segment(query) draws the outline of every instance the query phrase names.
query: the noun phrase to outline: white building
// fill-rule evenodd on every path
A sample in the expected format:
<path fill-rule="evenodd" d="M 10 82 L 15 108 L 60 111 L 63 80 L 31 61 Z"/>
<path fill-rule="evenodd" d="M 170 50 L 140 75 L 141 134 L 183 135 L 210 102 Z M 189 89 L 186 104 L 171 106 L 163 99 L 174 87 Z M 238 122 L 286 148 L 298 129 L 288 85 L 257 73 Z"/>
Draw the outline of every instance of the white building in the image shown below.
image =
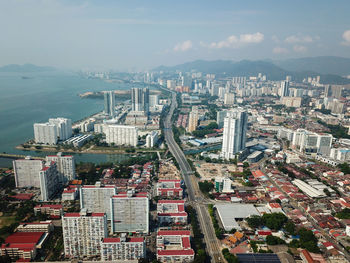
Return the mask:
<path fill-rule="evenodd" d="M 89 212 L 100 213 L 106 213 L 108 221 L 111 219 L 111 215 L 110 198 L 117 194 L 117 190 L 116 186 L 112 185 L 102 185 L 98 182 L 94 185 L 85 185 L 80 188 L 80 205 L 81 209 L 85 209 Z"/>
<path fill-rule="evenodd" d="M 350 161 L 350 149 L 348 148 L 332 148 L 330 152 L 330 157 L 338 161 L 339 161 L 343 162 Z"/>
<path fill-rule="evenodd" d="M 235 102 L 235 94 L 233 93 L 225 93 L 224 98 L 224 104 L 227 105 L 233 105 Z"/>
<path fill-rule="evenodd" d="M 156 131 L 152 131 L 150 135 L 149 133 L 146 138 L 146 147 L 149 148 L 155 147 L 156 143 L 157 145 L 158 139 L 158 132 Z"/>
<path fill-rule="evenodd" d="M 183 196 L 183 190 L 181 186 L 181 180 L 175 179 L 159 179 L 157 185 L 156 194 L 157 196 L 168 197 L 178 197 L 182 198 Z"/>
<path fill-rule="evenodd" d="M 104 94 L 104 113 L 109 116 L 113 118 L 115 117 L 115 96 L 114 91 L 105 91 Z"/>
<path fill-rule="evenodd" d="M 35 143 L 53 145 L 57 144 L 58 138 L 58 136 L 56 126 L 47 122 L 48 123 L 34 123 L 33 128 L 34 126 L 34 137 Z"/>
<path fill-rule="evenodd" d="M 44 162 L 41 160 L 34 160 L 29 156 L 24 159 L 20 159 L 16 160 L 13 161 L 13 166 L 15 179 L 16 187 L 34 187 L 39 188 L 40 186 L 39 173 L 44 167 Z"/>
<path fill-rule="evenodd" d="M 56 163 L 54 162 L 50 162 L 52 163 L 46 163 L 39 173 L 40 187 L 41 195 L 40 197 L 41 201 L 48 201 L 53 198 L 55 194 L 59 191 L 61 185 L 59 182 L 59 175 L 57 169 Z"/>
<path fill-rule="evenodd" d="M 280 92 L 281 98 L 286 97 L 290 96 L 289 95 L 289 82 L 287 81 L 282 81 L 281 83 Z"/>
<path fill-rule="evenodd" d="M 51 220 L 47 220 L 47 221 L 34 222 L 28 223 L 20 223 L 18 227 L 16 228 L 16 232 L 43 232 L 47 233 L 52 231 L 54 228 L 54 226 Z"/>
<path fill-rule="evenodd" d="M 143 237 L 133 237 L 129 238 L 123 237 L 117 238 L 103 238 L 101 245 L 101 260 L 105 261 L 126 260 L 137 260 L 143 258 L 145 258 L 146 254 L 146 249 L 145 242 Z"/>
<path fill-rule="evenodd" d="M 292 142 L 293 138 L 294 131 L 290 129 L 284 128 L 279 128 L 277 134 L 277 138 L 281 139 L 285 139 Z"/>
<path fill-rule="evenodd" d="M 158 231 L 156 245 L 157 243 L 157 259 L 161 262 L 192 262 L 194 259 L 194 251 L 191 247 L 190 240 L 190 230 L 162 230 Z"/>
<path fill-rule="evenodd" d="M 63 156 L 61 152 L 60 152 L 56 154 L 58 155 L 50 155 L 46 157 L 46 161 L 51 162 L 49 161 L 53 161 L 56 163 L 58 172 L 59 172 L 59 181 L 63 184 L 65 184 L 72 180 L 76 178 L 75 169 L 75 163 L 74 156 L 70 155 Z"/>
<path fill-rule="evenodd" d="M 79 213 L 67 213 L 63 216 L 62 221 L 63 238 L 64 246 L 64 252 L 67 257 L 79 257 L 77 258 L 96 256 L 100 255 L 101 251 L 101 240 L 107 237 L 107 222 L 106 215 L 102 213 L 93 213 L 89 214 L 83 211 Z"/>
<path fill-rule="evenodd" d="M 294 132 L 293 137 L 292 147 L 302 152 L 304 152 L 308 154 L 314 154 L 318 153 L 322 155 L 329 155 L 330 153 L 333 138 L 331 134 L 319 134 L 315 133 L 302 129 L 298 129 L 298 130 Z"/>
<path fill-rule="evenodd" d="M 87 120 L 82 122 L 80 125 L 80 131 L 83 132 L 89 132 L 94 130 L 94 126 L 96 121 L 94 118 L 91 118 Z"/>
<path fill-rule="evenodd" d="M 235 159 L 235 154 L 245 149 L 246 139 L 247 124 L 248 120 L 247 113 L 240 109 L 236 109 L 228 113 L 227 117 L 225 117 L 224 122 L 223 141 L 222 145 L 221 156 L 226 159 Z"/>
<path fill-rule="evenodd" d="M 131 191 L 124 193 L 120 193 L 114 196 L 110 199 L 111 211 L 111 229 L 113 233 L 120 232 L 138 232 L 147 234 L 149 230 L 149 200 L 146 193 L 139 193 L 135 194 Z"/>
<path fill-rule="evenodd" d="M 106 141 L 109 144 L 121 145 L 132 146 L 136 147 L 138 143 L 138 128 L 134 127 L 135 126 L 117 125 L 106 125 L 105 129 Z"/>
<path fill-rule="evenodd" d="M 224 120 L 227 115 L 227 112 L 228 114 L 229 110 L 221 110 L 223 111 L 218 111 L 217 114 L 217 121 L 216 119 L 219 128 L 222 128 L 224 124 Z"/>
<path fill-rule="evenodd" d="M 55 125 L 57 133 L 58 139 L 62 141 L 66 140 L 72 136 L 72 123 L 71 119 L 65 118 L 50 118 L 49 121 L 49 123 Z"/>
<path fill-rule="evenodd" d="M 185 212 L 185 201 L 183 200 L 159 200 L 157 203 L 157 209 L 158 223 L 161 224 L 165 223 L 182 224 L 186 224 L 187 222 L 187 212 Z"/>
<path fill-rule="evenodd" d="M 159 105 L 159 95 L 157 94 L 153 95 L 149 95 L 149 105 L 150 107 L 154 107 L 158 105 Z"/>

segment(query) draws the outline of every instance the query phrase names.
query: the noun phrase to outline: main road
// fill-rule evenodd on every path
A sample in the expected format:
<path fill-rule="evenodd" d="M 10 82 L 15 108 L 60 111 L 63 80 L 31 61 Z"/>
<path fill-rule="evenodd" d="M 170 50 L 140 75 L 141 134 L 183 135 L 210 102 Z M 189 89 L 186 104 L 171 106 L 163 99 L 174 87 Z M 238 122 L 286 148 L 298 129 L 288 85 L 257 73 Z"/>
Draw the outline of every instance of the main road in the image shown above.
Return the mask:
<path fill-rule="evenodd" d="M 203 200 L 202 196 L 196 195 L 195 194 L 197 187 L 194 183 L 195 180 L 192 180 L 193 172 L 183 152 L 179 146 L 175 141 L 172 129 L 172 118 L 174 111 L 177 106 L 176 93 L 172 91 L 172 99 L 171 106 L 169 112 L 164 121 L 164 137 L 170 151 L 175 158 L 180 168 L 186 187 L 187 187 L 188 201 L 192 203 L 197 212 L 197 217 L 199 221 L 204 237 L 207 251 L 211 258 L 211 262 L 220 263 L 224 263 L 225 261 L 222 256 L 220 243 L 216 237 L 215 233 L 208 210 L 206 204 L 202 202 Z"/>

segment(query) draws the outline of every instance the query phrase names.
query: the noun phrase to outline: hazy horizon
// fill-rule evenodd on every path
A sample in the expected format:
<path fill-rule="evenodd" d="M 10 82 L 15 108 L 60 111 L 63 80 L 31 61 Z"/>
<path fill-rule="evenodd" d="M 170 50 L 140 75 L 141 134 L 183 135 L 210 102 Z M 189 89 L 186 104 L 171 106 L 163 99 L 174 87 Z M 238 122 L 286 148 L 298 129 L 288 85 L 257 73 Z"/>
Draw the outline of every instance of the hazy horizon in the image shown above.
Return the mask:
<path fill-rule="evenodd" d="M 34 0 L 20 1 L 2 0 L 0 4 L 0 21 L 4 26 L 1 34 L 2 40 L 0 52 L 1 66 L 9 64 L 24 64 L 29 63 L 37 65 L 71 69 L 96 69 L 103 70 L 112 69 L 122 71 L 150 69 L 162 65 L 170 66 L 196 60 L 278 60 L 293 58 L 323 56 L 349 57 L 350 51 L 350 4 L 344 0 L 333 2 L 324 0 L 307 2 L 299 0 L 290 2 L 252 0 L 247 3 L 238 3 L 231 1 L 221 1 L 217 3 L 210 1 L 178 1 L 175 6 L 171 2 L 161 1 L 82 1 Z"/>

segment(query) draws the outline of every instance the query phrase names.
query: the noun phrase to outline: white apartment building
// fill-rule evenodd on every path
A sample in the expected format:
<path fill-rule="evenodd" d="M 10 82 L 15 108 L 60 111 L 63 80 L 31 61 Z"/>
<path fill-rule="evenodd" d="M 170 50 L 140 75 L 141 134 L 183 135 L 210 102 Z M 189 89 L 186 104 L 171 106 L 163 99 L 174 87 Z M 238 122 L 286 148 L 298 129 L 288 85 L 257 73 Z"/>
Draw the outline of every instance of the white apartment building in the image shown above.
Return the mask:
<path fill-rule="evenodd" d="M 135 126 L 117 125 L 106 125 L 104 132 L 106 136 L 106 141 L 108 144 L 123 145 L 132 146 L 136 147 L 138 143 L 138 128 L 134 127 Z"/>
<path fill-rule="evenodd" d="M 151 148 L 155 146 L 157 144 L 158 140 L 158 132 L 156 131 L 152 131 L 151 133 L 147 135 L 146 140 L 146 146 L 147 148 Z"/>
<path fill-rule="evenodd" d="M 113 233 L 120 232 L 138 232 L 147 234 L 149 230 L 149 200 L 146 193 L 139 193 L 135 194 L 131 191 L 119 193 L 110 199 L 111 211 L 111 229 Z"/>
<path fill-rule="evenodd" d="M 41 201 L 48 201 L 53 198 L 55 194 L 59 191 L 61 185 L 59 182 L 59 177 L 57 169 L 56 164 L 55 162 L 49 162 L 45 164 L 45 168 L 44 166 L 39 173 L 39 177 L 40 185 L 41 196 L 40 197 Z"/>
<path fill-rule="evenodd" d="M 158 223 L 160 224 L 167 223 L 182 224 L 186 224 L 187 222 L 187 212 L 185 212 L 185 201 L 183 200 L 159 200 L 157 204 L 157 211 Z"/>
<path fill-rule="evenodd" d="M 143 237 L 136 237 L 126 238 L 125 236 L 118 238 L 103 238 L 101 245 L 101 260 L 105 261 L 126 260 L 137 260 L 143 258 L 145 258 L 146 254 L 146 249 L 145 242 Z"/>
<path fill-rule="evenodd" d="M 348 148 L 332 148 L 330 152 L 330 157 L 338 161 L 343 162 L 350 161 L 350 149 Z"/>
<path fill-rule="evenodd" d="M 83 210 L 79 213 L 67 213 L 63 216 L 62 221 L 63 238 L 64 246 L 64 252 L 67 257 L 88 257 L 100 255 L 101 251 L 101 240 L 107 237 L 107 219 L 105 213 L 93 213 L 89 214 Z"/>
<path fill-rule="evenodd" d="M 57 144 L 58 138 L 57 130 L 55 125 L 47 122 L 48 123 L 34 123 L 33 128 L 34 126 L 34 137 L 35 143 L 53 145 Z"/>
<path fill-rule="evenodd" d="M 66 140 L 72 136 L 72 120 L 67 118 L 63 118 L 59 117 L 61 118 L 51 118 L 49 119 L 49 123 L 55 125 L 57 133 L 58 139 L 62 141 Z"/>
<path fill-rule="evenodd" d="M 199 115 L 198 111 L 198 107 L 193 105 L 192 110 L 189 115 L 189 118 L 187 130 L 188 132 L 192 132 L 195 131 L 198 125 Z"/>
<path fill-rule="evenodd" d="M 85 121 L 80 124 L 80 131 L 83 132 L 89 132 L 94 130 L 94 126 L 96 121 L 94 118 L 91 118 Z"/>
<path fill-rule="evenodd" d="M 241 109 L 235 109 L 235 110 L 228 112 L 224 120 L 223 142 L 222 145 L 221 156 L 226 159 L 235 159 L 235 154 L 245 149 L 246 141 L 246 135 L 248 119 L 247 113 Z"/>
<path fill-rule="evenodd" d="M 233 93 L 225 93 L 224 98 L 224 104 L 227 105 L 233 105 L 235 102 L 235 94 Z"/>
<path fill-rule="evenodd" d="M 289 141 L 293 141 L 293 137 L 294 131 L 290 129 L 284 128 L 279 128 L 277 134 L 277 138 L 281 139 L 285 139 Z"/>
<path fill-rule="evenodd" d="M 149 95 L 149 105 L 150 107 L 154 107 L 158 105 L 159 105 L 159 95 L 155 94 L 157 95 Z"/>
<path fill-rule="evenodd" d="M 13 165 L 16 187 L 22 188 L 20 187 L 35 187 L 39 188 L 40 186 L 39 173 L 44 167 L 44 162 L 41 160 L 34 160 L 29 156 L 24 159 L 20 159 L 16 160 L 13 161 Z"/>
<path fill-rule="evenodd" d="M 76 179 L 75 170 L 75 163 L 74 156 L 70 155 L 65 156 L 60 152 L 56 154 L 58 155 L 50 155 L 46 157 L 46 161 L 52 161 L 56 162 L 58 173 L 59 171 L 59 181 L 63 184 L 65 184 L 72 180 Z"/>
<path fill-rule="evenodd" d="M 294 131 L 292 145 L 293 148 L 305 153 L 310 154 L 314 154 L 318 153 L 322 155 L 329 155 L 330 153 L 333 138 L 331 134 L 320 134 L 314 133 L 303 129 L 299 129 L 296 131 Z"/>
<path fill-rule="evenodd" d="M 117 194 L 117 190 L 116 186 L 112 185 L 102 185 L 98 182 L 94 185 L 85 185 L 80 188 L 80 205 L 81 209 L 85 209 L 89 212 L 100 213 L 106 213 L 108 221 L 111 219 L 111 215 L 110 198 Z"/>

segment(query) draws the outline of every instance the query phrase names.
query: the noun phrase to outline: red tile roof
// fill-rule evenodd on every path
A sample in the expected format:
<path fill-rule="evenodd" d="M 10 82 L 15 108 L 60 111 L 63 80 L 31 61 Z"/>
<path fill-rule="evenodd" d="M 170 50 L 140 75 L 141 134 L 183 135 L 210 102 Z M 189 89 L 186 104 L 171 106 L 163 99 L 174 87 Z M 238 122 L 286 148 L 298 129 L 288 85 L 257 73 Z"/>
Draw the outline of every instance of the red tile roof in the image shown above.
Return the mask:
<path fill-rule="evenodd" d="M 190 235 L 190 231 L 188 230 L 159 230 L 157 234 L 159 236 L 163 236 L 163 235 L 167 236 L 176 235 L 174 236 L 178 235 L 185 236 L 187 235 L 188 236 Z"/>
<path fill-rule="evenodd" d="M 45 232 L 16 232 L 12 234 L 5 239 L 5 243 L 29 244 L 37 244 L 44 233 Z"/>
<path fill-rule="evenodd" d="M 189 250 L 158 250 L 157 254 L 160 256 L 179 256 L 183 255 L 185 256 L 190 255 L 194 255 L 194 251 L 191 249 L 187 249 Z"/>

